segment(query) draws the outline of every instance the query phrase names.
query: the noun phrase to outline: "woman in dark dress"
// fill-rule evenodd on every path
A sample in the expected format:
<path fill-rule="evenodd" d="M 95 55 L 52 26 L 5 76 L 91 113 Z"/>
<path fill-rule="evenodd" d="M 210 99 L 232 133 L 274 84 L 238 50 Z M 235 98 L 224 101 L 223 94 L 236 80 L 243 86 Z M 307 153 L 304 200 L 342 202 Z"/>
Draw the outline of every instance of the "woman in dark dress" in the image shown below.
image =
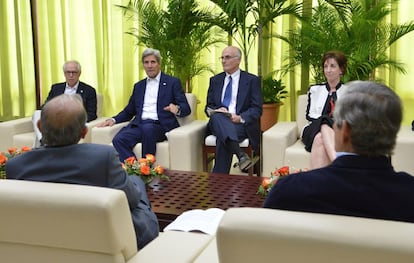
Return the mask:
<path fill-rule="evenodd" d="M 347 68 L 347 58 L 341 51 L 327 51 L 322 58 L 322 65 L 327 82 L 322 84 L 314 85 L 309 88 L 308 95 L 308 102 L 306 112 L 306 118 L 309 122 L 304 128 L 302 132 L 302 140 L 305 145 L 305 149 L 311 153 L 311 169 L 323 167 L 331 163 L 336 157 L 336 153 L 334 143 L 333 120 L 332 115 L 336 101 L 341 95 L 344 88 L 341 78 L 345 73 Z"/>

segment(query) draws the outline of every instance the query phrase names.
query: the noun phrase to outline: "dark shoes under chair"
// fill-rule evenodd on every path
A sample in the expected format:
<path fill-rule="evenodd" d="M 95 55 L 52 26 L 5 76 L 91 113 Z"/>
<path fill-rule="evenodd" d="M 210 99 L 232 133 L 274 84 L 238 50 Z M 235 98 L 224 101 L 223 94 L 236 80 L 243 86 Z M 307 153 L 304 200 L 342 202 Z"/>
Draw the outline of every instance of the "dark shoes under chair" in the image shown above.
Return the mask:
<path fill-rule="evenodd" d="M 241 171 L 246 173 L 248 170 L 250 168 L 256 164 L 259 159 L 259 156 L 255 156 L 252 160 L 247 153 L 243 152 L 241 155 L 241 156 L 238 163 L 234 164 L 234 167 L 239 167 Z"/>

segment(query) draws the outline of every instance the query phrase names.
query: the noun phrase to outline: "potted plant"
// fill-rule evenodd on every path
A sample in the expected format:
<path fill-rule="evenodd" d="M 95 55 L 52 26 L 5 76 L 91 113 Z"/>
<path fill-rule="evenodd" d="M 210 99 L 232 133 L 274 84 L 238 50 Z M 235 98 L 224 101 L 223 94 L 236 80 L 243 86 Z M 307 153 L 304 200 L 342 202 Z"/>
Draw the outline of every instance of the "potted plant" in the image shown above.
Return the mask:
<path fill-rule="evenodd" d="M 283 99 L 287 98 L 288 91 L 284 88 L 286 88 L 281 79 L 275 79 L 272 75 L 268 75 L 268 76 L 262 79 L 262 85 L 263 107 L 263 112 L 261 118 L 261 130 L 264 131 L 268 129 L 275 124 L 278 120 L 279 109 L 282 104 L 283 106 Z"/>
<path fill-rule="evenodd" d="M 151 47 L 159 50 L 163 59 L 162 68 L 163 71 L 180 79 L 185 92 L 192 92 L 191 82 L 193 77 L 201 74 L 206 71 L 213 73 L 210 65 L 203 62 L 201 51 L 207 49 L 215 44 L 223 42 L 224 36 L 221 31 L 217 28 L 213 22 L 217 17 L 210 8 L 200 8 L 197 0 L 168 0 L 165 8 L 156 1 L 138 0 L 130 0 L 127 5 L 115 5 L 123 10 L 126 18 L 138 21 L 135 27 L 130 29 L 127 33 L 135 37 L 137 41 L 137 45 L 145 47 Z"/>
<path fill-rule="evenodd" d="M 283 72 L 291 72 L 296 66 L 301 66 L 302 89 L 301 93 L 306 94 L 309 84 L 309 78 L 307 72 L 311 74 L 315 83 L 325 82 L 325 77 L 320 63 L 322 54 L 330 50 L 339 50 L 348 56 L 348 69 L 343 81 L 376 79 L 375 74 L 378 69 L 388 67 L 394 70 L 405 73 L 404 65 L 399 61 L 388 55 L 391 46 L 402 37 L 414 30 L 414 20 L 398 24 L 388 18 L 393 9 L 390 0 L 352 0 L 346 1 L 318 0 L 318 4 L 311 9 L 311 13 L 299 26 L 288 32 L 286 36 L 275 36 L 287 42 L 291 48 L 287 56 Z"/>

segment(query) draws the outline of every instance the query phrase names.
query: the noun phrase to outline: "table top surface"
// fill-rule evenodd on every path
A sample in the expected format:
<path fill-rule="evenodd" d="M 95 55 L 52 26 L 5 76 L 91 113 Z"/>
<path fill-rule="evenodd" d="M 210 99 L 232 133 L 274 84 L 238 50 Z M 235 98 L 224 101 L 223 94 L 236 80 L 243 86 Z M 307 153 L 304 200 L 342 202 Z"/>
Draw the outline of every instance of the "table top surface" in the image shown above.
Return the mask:
<path fill-rule="evenodd" d="M 193 172 L 168 170 L 164 173 L 170 178 L 170 181 L 162 180 L 151 184 L 147 191 L 154 212 L 158 214 L 177 216 L 188 210 L 197 209 L 206 209 L 214 207 L 220 208 L 225 210 L 232 207 L 263 207 L 264 198 L 256 193 L 262 181 L 262 177 L 251 176 L 220 174 L 202 172 Z"/>

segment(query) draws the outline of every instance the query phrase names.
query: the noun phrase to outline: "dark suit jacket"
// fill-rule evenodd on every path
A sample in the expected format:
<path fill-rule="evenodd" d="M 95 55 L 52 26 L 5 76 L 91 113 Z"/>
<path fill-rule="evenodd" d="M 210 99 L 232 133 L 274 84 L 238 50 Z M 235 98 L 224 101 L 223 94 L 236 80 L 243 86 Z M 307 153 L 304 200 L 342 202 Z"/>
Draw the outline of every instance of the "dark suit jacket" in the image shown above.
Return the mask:
<path fill-rule="evenodd" d="M 323 168 L 290 175 L 276 183 L 265 200 L 264 207 L 288 210 L 334 214 L 403 221 L 414 222 L 414 177 L 404 172 L 395 172 L 388 157 L 367 157 L 355 155 L 345 155 L 339 157 L 330 165 Z"/>
<path fill-rule="evenodd" d="M 85 109 L 87 113 L 87 121 L 89 122 L 96 119 L 97 117 L 97 101 L 96 92 L 94 88 L 87 84 L 79 81 L 79 85 L 77 90 L 77 94 L 80 94 L 82 98 Z M 61 83 L 53 84 L 46 100 L 46 102 L 54 97 L 55 97 L 64 93 L 66 85 L 66 82 Z"/>
<path fill-rule="evenodd" d="M 262 112 L 262 98 L 260 78 L 254 75 L 244 71 L 240 71 L 240 76 L 238 88 L 236 107 L 236 114 L 241 116 L 245 121 L 245 127 L 250 141 L 255 150 L 258 151 L 260 143 L 260 122 L 259 122 Z M 207 115 L 207 108 L 217 109 L 223 106 L 221 99 L 226 74 L 223 72 L 210 78 L 210 85 L 208 91 L 205 111 Z"/>
<path fill-rule="evenodd" d="M 191 110 L 181 86 L 179 79 L 172 77 L 161 72 L 158 95 L 157 110 L 159 120 L 162 127 L 167 132 L 180 126 L 174 114 L 163 109 L 165 107 L 172 103 L 180 106 L 180 117 L 184 117 L 190 114 Z M 143 108 L 144 98 L 146 87 L 146 79 L 143 79 L 134 85 L 133 92 L 126 107 L 117 115 L 113 117 L 117 123 L 129 121 L 134 118 L 131 123 L 138 126 L 142 121 L 141 117 Z"/>
<path fill-rule="evenodd" d="M 6 166 L 7 179 L 16 179 L 49 182 L 78 184 L 112 188 L 124 191 L 128 200 L 137 237 L 138 246 L 141 248 L 158 235 L 158 223 L 155 214 L 150 210 L 150 206 L 146 194 L 145 186 L 142 181 L 137 182 L 125 172 L 120 163 L 117 153 L 112 146 L 93 144 L 77 144 L 61 147 L 43 147 L 37 148 L 9 160 Z"/>

